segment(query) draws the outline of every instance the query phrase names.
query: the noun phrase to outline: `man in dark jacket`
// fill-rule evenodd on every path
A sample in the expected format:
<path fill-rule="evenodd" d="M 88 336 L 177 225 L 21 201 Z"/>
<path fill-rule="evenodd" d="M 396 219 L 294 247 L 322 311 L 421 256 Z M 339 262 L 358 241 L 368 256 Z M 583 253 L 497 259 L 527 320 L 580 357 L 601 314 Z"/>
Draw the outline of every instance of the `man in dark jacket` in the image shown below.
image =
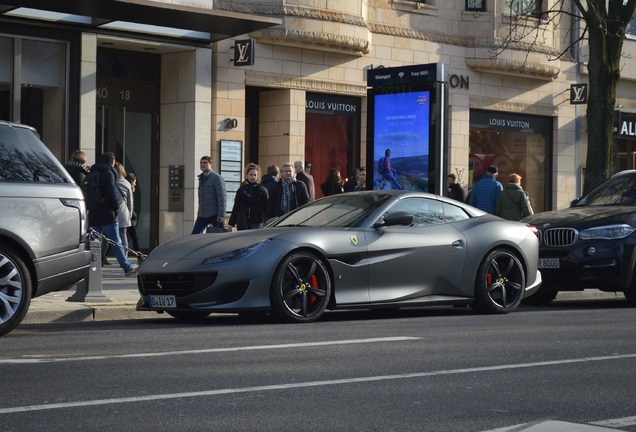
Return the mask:
<path fill-rule="evenodd" d="M 308 191 L 310 201 L 315 201 L 315 187 L 314 180 L 313 176 L 305 172 L 304 165 L 302 161 L 299 160 L 294 162 L 294 166 L 296 173 L 296 180 L 301 181 L 306 184 L 305 185 Z"/>
<path fill-rule="evenodd" d="M 261 185 L 267 189 L 268 193 L 268 197 L 272 197 L 274 188 L 278 181 L 279 181 L 280 171 L 279 167 L 275 165 L 271 165 L 267 167 L 267 174 L 263 175 L 261 181 Z"/>
<path fill-rule="evenodd" d="M 126 276 L 136 275 L 137 267 L 130 263 L 121 247 L 122 243 L 119 234 L 119 228 L 117 218 L 117 214 L 122 197 L 117 189 L 116 182 L 118 174 L 114 167 L 115 163 L 115 155 L 111 152 L 107 152 L 102 154 L 99 161 L 91 167 L 91 171 L 96 171 L 100 173 L 99 180 L 101 194 L 103 198 L 102 204 L 89 212 L 88 216 L 91 229 L 99 233 L 103 233 L 106 237 L 117 245 L 111 244 L 113 252 L 119 264 L 124 271 Z"/>
<path fill-rule="evenodd" d="M 268 204 L 267 218 L 278 217 L 283 215 L 288 212 L 309 202 L 310 201 L 307 189 L 304 183 L 295 179 L 294 174 L 294 168 L 291 163 L 287 163 L 282 166 L 282 179 L 275 184 L 272 195 L 269 197 Z"/>

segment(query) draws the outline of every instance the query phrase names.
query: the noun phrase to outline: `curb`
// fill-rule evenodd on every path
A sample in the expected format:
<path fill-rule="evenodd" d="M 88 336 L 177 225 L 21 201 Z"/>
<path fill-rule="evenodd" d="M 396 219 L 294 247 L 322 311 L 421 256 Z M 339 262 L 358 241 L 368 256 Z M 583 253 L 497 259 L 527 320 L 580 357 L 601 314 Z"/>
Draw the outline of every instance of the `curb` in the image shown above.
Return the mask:
<path fill-rule="evenodd" d="M 82 304 L 72 309 L 60 309 L 56 310 L 52 309 L 46 310 L 39 309 L 33 310 L 29 310 L 21 324 L 69 323 L 72 322 L 97 321 L 105 321 L 139 319 L 161 316 L 155 312 L 141 312 L 135 310 L 135 304 L 99 305 L 95 305 L 91 306 Z"/>

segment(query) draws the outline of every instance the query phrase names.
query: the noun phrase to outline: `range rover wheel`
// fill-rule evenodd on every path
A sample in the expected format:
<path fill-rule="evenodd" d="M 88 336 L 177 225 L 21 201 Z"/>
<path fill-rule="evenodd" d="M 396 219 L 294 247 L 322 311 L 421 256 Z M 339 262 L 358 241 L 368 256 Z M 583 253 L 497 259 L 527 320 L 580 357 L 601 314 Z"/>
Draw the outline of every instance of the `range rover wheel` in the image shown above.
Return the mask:
<path fill-rule="evenodd" d="M 32 283 L 30 274 L 25 264 L 19 255 L 10 247 L 0 243 L 0 336 L 12 331 L 23 319 L 29 307 L 32 293 Z"/>

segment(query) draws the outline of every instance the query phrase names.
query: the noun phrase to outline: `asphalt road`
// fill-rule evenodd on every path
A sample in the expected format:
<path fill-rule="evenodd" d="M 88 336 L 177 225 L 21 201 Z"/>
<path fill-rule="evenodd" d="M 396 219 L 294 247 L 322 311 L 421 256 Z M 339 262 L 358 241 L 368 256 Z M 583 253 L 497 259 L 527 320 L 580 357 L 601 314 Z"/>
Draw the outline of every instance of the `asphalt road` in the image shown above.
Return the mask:
<path fill-rule="evenodd" d="M 23 325 L 0 340 L 0 422 L 3 431 L 103 431 L 453 431 L 488 431 L 522 424 L 539 426 L 529 430 L 562 430 L 581 431 L 602 426 L 624 431 L 636 431 L 636 403 L 633 396 L 636 385 L 636 311 L 621 300 L 557 302 L 547 307 L 524 307 L 506 316 L 477 315 L 467 308 L 439 307 L 383 313 L 358 312 L 328 312 L 318 323 L 295 325 L 272 324 L 268 319 L 214 315 L 201 324 L 182 324 L 170 318 Z"/>

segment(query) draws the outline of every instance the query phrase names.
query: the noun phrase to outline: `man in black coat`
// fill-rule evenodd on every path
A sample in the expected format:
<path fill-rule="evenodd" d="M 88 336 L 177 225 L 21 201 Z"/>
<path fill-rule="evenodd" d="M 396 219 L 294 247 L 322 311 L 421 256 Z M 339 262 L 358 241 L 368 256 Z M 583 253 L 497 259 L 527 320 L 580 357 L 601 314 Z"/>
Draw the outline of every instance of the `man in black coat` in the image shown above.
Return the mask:
<path fill-rule="evenodd" d="M 122 243 L 119 234 L 119 229 L 117 215 L 120 203 L 123 199 L 116 185 L 116 181 L 118 174 L 114 167 L 115 163 L 115 155 L 111 152 L 107 152 L 102 154 L 99 161 L 90 168 L 91 172 L 96 171 L 100 173 L 99 179 L 101 196 L 103 197 L 102 203 L 94 209 L 89 211 L 88 218 L 91 229 L 101 234 L 102 233 L 110 240 L 119 246 L 112 245 L 113 252 L 119 264 L 124 271 L 126 276 L 131 276 L 136 273 L 137 267 L 130 263 L 121 247 Z"/>
<path fill-rule="evenodd" d="M 309 194 L 306 186 L 302 181 L 297 181 L 294 175 L 294 168 L 291 163 L 287 163 L 282 166 L 282 179 L 276 183 L 270 196 L 268 201 L 267 218 L 278 217 L 283 215 L 288 212 L 309 202 Z"/>

